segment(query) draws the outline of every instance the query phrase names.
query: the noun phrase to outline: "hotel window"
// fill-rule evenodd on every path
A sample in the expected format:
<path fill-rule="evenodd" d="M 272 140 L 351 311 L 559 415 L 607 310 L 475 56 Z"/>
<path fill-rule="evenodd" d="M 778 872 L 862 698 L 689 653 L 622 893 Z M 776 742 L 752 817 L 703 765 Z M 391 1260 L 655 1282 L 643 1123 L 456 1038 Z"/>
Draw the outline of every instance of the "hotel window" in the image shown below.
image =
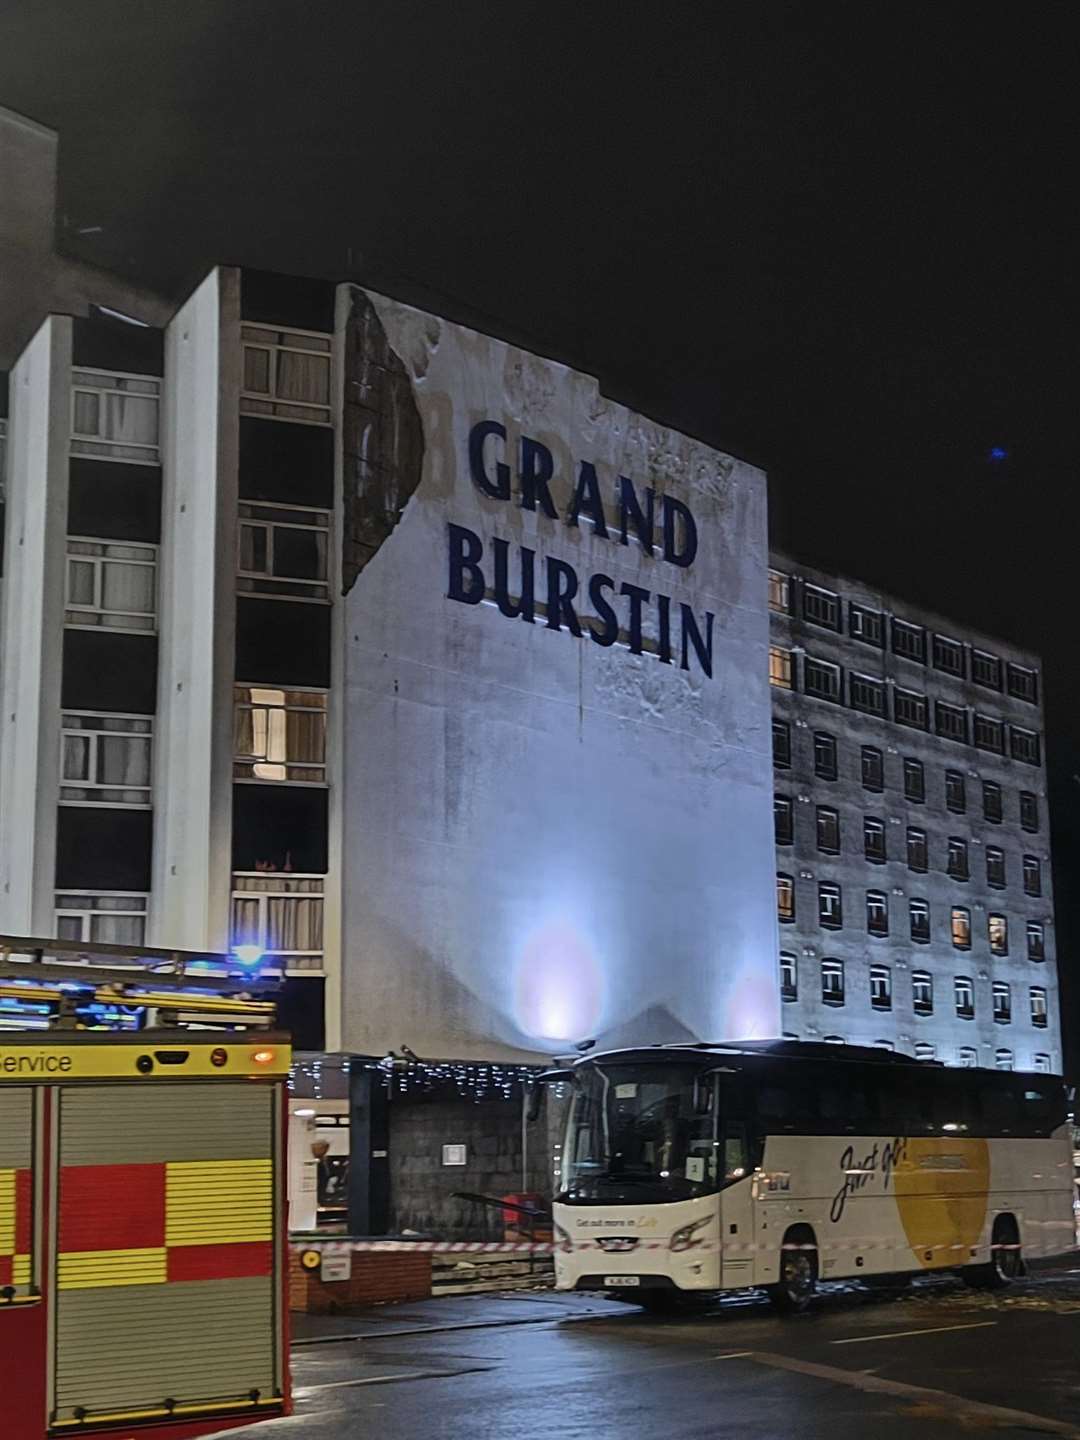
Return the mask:
<path fill-rule="evenodd" d="M 284 971 L 320 972 L 323 968 L 323 877 L 290 873 L 236 873 L 233 878 L 231 944 L 233 949 L 241 945 L 254 946 L 263 952 L 264 963 L 276 964 Z"/>
<path fill-rule="evenodd" d="M 1007 687 L 1009 695 L 1033 704 L 1037 703 L 1038 697 L 1038 684 L 1037 671 L 1010 663 L 1007 667 Z"/>
<path fill-rule="evenodd" d="M 1047 1028 L 1048 1022 L 1047 991 L 1040 987 L 1031 987 L 1029 991 L 1030 1015 L 1032 1025 L 1037 1028 Z"/>
<path fill-rule="evenodd" d="M 919 1015 L 926 1015 L 933 1012 L 933 982 L 932 977 L 928 972 L 916 971 L 912 973 L 912 983 L 913 1005 L 915 1013 Z"/>
<path fill-rule="evenodd" d="M 933 1044 L 926 1042 L 920 1042 L 915 1044 L 914 1049 L 914 1056 L 915 1060 L 925 1062 L 934 1061 L 936 1057 L 936 1050 Z"/>
<path fill-rule="evenodd" d="M 884 640 L 884 623 L 882 613 L 851 603 L 849 607 L 849 629 L 852 637 L 878 648 L 883 648 Z"/>
<path fill-rule="evenodd" d="M 1003 802 L 1001 786 L 995 782 L 983 781 L 983 807 L 984 819 L 991 823 L 1001 823 L 1003 816 Z"/>
<path fill-rule="evenodd" d="M 964 775 L 960 772 L 948 770 L 945 773 L 945 791 L 946 807 L 951 813 L 966 813 L 966 787 Z"/>
<path fill-rule="evenodd" d="M 1037 833 L 1039 829 L 1039 808 L 1037 796 L 1030 792 L 1020 791 L 1019 796 L 1020 827 L 1025 831 L 1031 833 Z"/>
<path fill-rule="evenodd" d="M 935 634 L 933 638 L 933 664 L 935 668 L 951 675 L 963 678 L 965 672 L 963 645 L 959 642 L 943 636 Z"/>
<path fill-rule="evenodd" d="M 899 724 L 912 728 L 927 730 L 929 713 L 927 698 L 921 694 L 897 687 L 894 691 L 894 720 Z"/>
<path fill-rule="evenodd" d="M 237 583 L 238 593 L 300 600 L 329 602 L 328 564 L 330 532 L 330 513 L 323 510 L 242 501 L 239 505 Z"/>
<path fill-rule="evenodd" d="M 774 719 L 772 723 L 772 744 L 773 764 L 775 768 L 790 768 L 791 762 L 791 733 L 790 724 L 785 721 Z"/>
<path fill-rule="evenodd" d="M 870 999 L 871 1007 L 876 1010 L 890 1010 L 892 1006 L 891 971 L 887 966 L 875 965 L 870 967 Z"/>
<path fill-rule="evenodd" d="M 989 914 L 988 919 L 988 936 L 991 953 L 998 956 L 1005 956 L 1008 952 L 1008 925 L 1007 918 L 1000 914 Z"/>
<path fill-rule="evenodd" d="M 974 986 L 972 980 L 968 977 L 955 977 L 954 984 L 955 1006 L 957 1017 L 964 1019 L 973 1019 L 975 1015 Z"/>
<path fill-rule="evenodd" d="M 822 1000 L 824 1004 L 837 1005 L 843 1005 L 845 1000 L 844 983 L 844 967 L 842 961 L 830 959 L 822 959 L 821 966 Z"/>
<path fill-rule="evenodd" d="M 875 747 L 863 745 L 861 753 L 861 774 L 862 784 L 865 789 L 876 792 L 881 792 L 884 788 L 884 764 L 882 751 Z"/>
<path fill-rule="evenodd" d="M 994 982 L 992 986 L 993 1008 L 993 1018 L 995 1023 L 1004 1024 L 1011 1023 L 1011 991 L 1008 982 Z"/>
<path fill-rule="evenodd" d="M 780 990 L 782 1000 L 791 1002 L 796 1000 L 798 995 L 797 960 L 795 955 L 787 952 L 781 952 L 779 957 L 780 965 Z"/>
<path fill-rule="evenodd" d="M 887 862 L 887 842 L 884 822 L 878 817 L 864 816 L 864 854 L 867 861 L 878 864 Z"/>
<path fill-rule="evenodd" d="M 787 923 L 795 921 L 795 893 L 793 876 L 781 873 L 777 873 L 777 901 L 778 919 L 782 922 Z"/>
<path fill-rule="evenodd" d="M 976 1068 L 978 1063 L 978 1057 L 977 1050 L 973 1047 L 959 1047 L 957 1054 L 957 1063 L 960 1068 Z"/>
<path fill-rule="evenodd" d="M 1012 1071 L 1014 1068 L 1014 1058 L 1011 1050 L 1004 1048 L 1000 1048 L 995 1051 L 995 1069 L 1001 1071 Z"/>
<path fill-rule="evenodd" d="M 835 1035 L 827 1035 L 823 1037 L 823 1043 L 835 1045 L 844 1045 L 846 1042 L 843 1036 Z"/>
<path fill-rule="evenodd" d="M 1001 661 L 997 656 L 977 649 L 972 649 L 972 678 L 974 682 L 984 687 L 1000 691 L 1002 676 Z"/>
<path fill-rule="evenodd" d="M 893 618 L 891 627 L 892 639 L 892 648 L 894 653 L 921 663 L 925 663 L 926 653 L 926 633 L 924 629 Z"/>
<path fill-rule="evenodd" d="M 1029 921 L 1026 927 L 1027 949 L 1028 960 L 1040 962 L 1045 960 L 1045 932 L 1043 922 Z"/>
<path fill-rule="evenodd" d="M 815 585 L 803 583 L 803 614 L 806 621 L 835 631 L 840 629 L 840 601 L 838 595 Z"/>
<path fill-rule="evenodd" d="M 104 459 L 160 465 L 159 430 L 160 380 L 151 377 L 75 369 L 72 373 L 72 419 L 71 454 Z"/>
<path fill-rule="evenodd" d="M 805 656 L 803 664 L 803 689 L 807 695 L 836 703 L 842 700 L 842 673 L 839 665 Z"/>
<path fill-rule="evenodd" d="M 59 939 L 77 942 L 138 946 L 144 944 L 148 902 L 148 894 L 117 892 L 78 892 L 59 892 L 55 896 L 55 914 L 56 934 Z"/>
<path fill-rule="evenodd" d="M 1051 1069 L 1050 1056 L 1043 1053 L 1036 1053 L 1033 1057 L 1033 1071 L 1041 1073 L 1049 1073 Z"/>
<path fill-rule="evenodd" d="M 841 846 L 840 817 L 834 808 L 818 806 L 816 814 L 816 841 L 818 851 L 829 854 L 836 854 L 840 852 Z"/>
<path fill-rule="evenodd" d="M 790 650 L 779 646 L 769 645 L 769 679 L 772 686 L 789 690 L 794 688 L 793 669 L 793 656 Z"/>
<path fill-rule="evenodd" d="M 842 928 L 842 902 L 840 885 L 832 882 L 820 882 L 818 888 L 819 912 L 819 922 L 822 927 L 834 929 Z"/>
<path fill-rule="evenodd" d="M 784 573 L 770 568 L 768 574 L 768 605 L 770 610 L 782 614 L 789 614 L 791 609 L 791 583 L 790 576 Z"/>
<path fill-rule="evenodd" d="M 884 892 L 866 891 L 866 921 L 868 933 L 875 936 L 887 936 L 889 928 L 889 920 L 888 897 Z"/>
<path fill-rule="evenodd" d="M 977 748 L 997 754 L 1004 754 L 1004 726 L 1002 721 L 976 713 L 974 717 L 974 743 Z"/>
<path fill-rule="evenodd" d="M 910 935 L 912 940 L 919 943 L 929 943 L 931 936 L 929 903 L 924 899 L 914 898 L 909 900 Z"/>
<path fill-rule="evenodd" d="M 951 937 L 954 948 L 966 950 L 971 947 L 971 935 L 970 914 L 969 910 L 963 907 L 953 907 L 951 911 Z"/>
<path fill-rule="evenodd" d="M 1010 744 L 1011 754 L 1013 758 L 1024 763 L 1036 766 L 1040 764 L 1040 738 L 1037 733 L 1011 725 L 1010 730 Z"/>
<path fill-rule="evenodd" d="M 243 369 L 240 411 L 288 420 L 325 424 L 331 424 L 331 361 L 332 339 L 329 335 L 244 325 L 242 329 Z"/>
<path fill-rule="evenodd" d="M 987 883 L 990 887 L 1000 889 L 1007 885 L 1005 852 L 1001 848 L 993 846 L 987 846 L 985 851 Z"/>
<path fill-rule="evenodd" d="M 849 695 L 852 708 L 865 713 L 884 717 L 886 710 L 886 693 L 884 683 L 877 679 L 853 672 L 849 679 Z"/>
<path fill-rule="evenodd" d="M 917 803 L 923 803 L 925 799 L 925 776 L 922 762 L 912 758 L 904 758 L 903 763 L 904 792 L 906 800 Z"/>
<path fill-rule="evenodd" d="M 885 1051 L 891 1052 L 895 1050 L 894 1042 L 886 1039 L 877 1039 L 872 1042 L 872 1048 L 876 1048 Z"/>
<path fill-rule="evenodd" d="M 150 717 L 66 712 L 62 716 L 60 802 L 70 804 L 148 808 L 151 803 L 151 753 L 152 721 Z"/>
<path fill-rule="evenodd" d="M 794 818 L 793 803 L 790 797 L 776 795 L 774 799 L 774 833 L 776 846 L 787 846 L 792 844 L 794 839 Z"/>
<path fill-rule="evenodd" d="M 127 631 L 153 632 L 156 621 L 156 596 L 157 546 L 131 545 L 79 537 L 67 540 L 67 581 L 65 623 L 71 626 Z"/>
<path fill-rule="evenodd" d="M 926 872 L 928 868 L 928 854 L 927 835 L 924 830 L 910 826 L 907 830 L 907 865 L 909 870 L 920 873 Z"/>
<path fill-rule="evenodd" d="M 967 744 L 968 735 L 967 712 L 962 708 L 937 701 L 935 708 L 937 735 Z"/>
<path fill-rule="evenodd" d="M 946 871 L 950 878 L 967 881 L 969 876 L 968 846 L 966 840 L 958 837 L 949 837 L 947 844 L 947 860 Z"/>
<path fill-rule="evenodd" d="M 1023 885 L 1024 893 L 1030 896 L 1040 896 L 1042 892 L 1041 881 L 1041 863 L 1037 857 L 1026 854 L 1023 858 Z"/>
<path fill-rule="evenodd" d="M 814 736 L 814 765 L 815 775 L 819 778 L 836 781 L 838 772 L 838 762 L 837 743 L 835 737 L 825 732 L 816 732 Z"/>
<path fill-rule="evenodd" d="M 273 688 L 239 686 L 234 689 L 234 737 L 233 778 L 239 780 L 320 783 L 325 783 L 326 692 L 290 691 Z"/>

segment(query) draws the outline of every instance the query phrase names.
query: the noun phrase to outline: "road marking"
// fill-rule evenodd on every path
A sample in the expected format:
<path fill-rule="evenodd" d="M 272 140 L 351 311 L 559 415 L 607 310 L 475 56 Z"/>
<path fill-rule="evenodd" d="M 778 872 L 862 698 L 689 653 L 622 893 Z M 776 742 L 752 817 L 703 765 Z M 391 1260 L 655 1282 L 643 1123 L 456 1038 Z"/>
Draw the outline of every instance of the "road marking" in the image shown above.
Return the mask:
<path fill-rule="evenodd" d="M 844 1384 L 866 1392 L 888 1395 L 906 1400 L 914 1398 L 943 1407 L 957 1416 L 971 1416 L 1076 1440 L 1080 1440 L 1080 1430 L 1073 1425 L 1044 1416 L 993 1404 L 969 1400 L 949 1392 L 887 1379 L 865 1371 L 854 1371 L 834 1366 L 799 1360 L 775 1353 L 753 1352 L 754 1362 L 835 1383 Z"/>
<path fill-rule="evenodd" d="M 735 1358 L 742 1358 L 752 1356 L 755 1352 L 747 1350 L 736 1352 L 726 1352 L 715 1356 L 714 1359 L 719 1360 L 725 1360 Z"/>
<path fill-rule="evenodd" d="M 988 1327 L 998 1325 L 997 1321 L 976 1322 L 939 1327 L 934 1327 L 898 1332 L 890 1332 L 846 1338 L 830 1341 L 834 1345 L 843 1345 L 916 1336 L 921 1335 L 942 1333 Z"/>
<path fill-rule="evenodd" d="M 483 1365 L 449 1370 L 412 1370 L 390 1374 L 373 1376 L 342 1381 L 321 1383 L 297 1388 L 293 1393 L 296 1399 L 305 1399 L 322 1391 L 428 1378 L 455 1378 L 460 1375 L 476 1373 L 489 1370 L 494 1367 L 487 1365 Z"/>

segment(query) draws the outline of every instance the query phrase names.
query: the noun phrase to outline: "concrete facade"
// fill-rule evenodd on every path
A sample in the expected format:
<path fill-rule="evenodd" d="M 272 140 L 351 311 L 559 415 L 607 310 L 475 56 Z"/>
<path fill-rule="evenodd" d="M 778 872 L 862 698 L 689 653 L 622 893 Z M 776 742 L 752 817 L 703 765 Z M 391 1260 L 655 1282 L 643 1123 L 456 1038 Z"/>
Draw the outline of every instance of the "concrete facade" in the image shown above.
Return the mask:
<path fill-rule="evenodd" d="M 776 867 L 794 886 L 794 917 L 780 919 L 780 951 L 797 970 L 783 1000 L 783 1031 L 802 1039 L 879 1044 L 951 1063 L 1061 1071 L 1061 1054 L 1039 660 L 1035 657 L 845 578 L 827 575 L 774 553 L 770 590 L 777 838 Z M 820 886 L 839 886 L 842 924 L 836 926 L 820 893 Z M 880 754 L 884 781 L 877 789 L 873 755 L 864 775 L 863 747 Z M 911 902 L 928 906 L 928 931 L 911 918 Z M 965 947 L 963 914 L 953 929 L 953 909 L 969 916 L 969 942 Z M 836 775 L 829 779 L 829 740 L 835 743 Z M 920 766 L 925 799 L 914 799 L 919 773 Z M 1001 819 L 996 816 L 994 785 L 1000 789 Z M 829 962 L 841 963 L 842 990 Z"/>

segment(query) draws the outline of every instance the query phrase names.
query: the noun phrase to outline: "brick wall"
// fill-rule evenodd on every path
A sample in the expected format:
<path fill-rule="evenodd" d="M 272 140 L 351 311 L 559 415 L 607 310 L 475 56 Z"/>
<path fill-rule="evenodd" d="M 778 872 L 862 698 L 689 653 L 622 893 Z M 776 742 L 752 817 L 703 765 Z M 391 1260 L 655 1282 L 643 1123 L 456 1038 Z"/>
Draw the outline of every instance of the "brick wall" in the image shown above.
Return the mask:
<path fill-rule="evenodd" d="M 289 1306 L 291 1310 L 322 1314 L 334 1313 L 353 1307 L 427 1298 L 431 1295 L 431 1256 L 427 1254 L 361 1252 L 352 1254 L 351 1278 L 347 1281 L 324 1282 L 317 1271 L 307 1271 L 301 1266 L 300 1257 L 306 1246 L 290 1246 L 289 1269 Z"/>

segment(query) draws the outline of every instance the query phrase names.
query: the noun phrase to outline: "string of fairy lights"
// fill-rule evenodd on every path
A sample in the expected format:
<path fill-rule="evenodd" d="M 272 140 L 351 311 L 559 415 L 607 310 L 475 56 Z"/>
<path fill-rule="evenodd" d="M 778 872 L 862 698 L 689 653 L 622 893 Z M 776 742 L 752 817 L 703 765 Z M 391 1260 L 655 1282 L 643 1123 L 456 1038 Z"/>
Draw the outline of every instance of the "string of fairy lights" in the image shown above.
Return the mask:
<path fill-rule="evenodd" d="M 536 1066 L 475 1062 L 407 1060 L 389 1055 L 381 1060 L 338 1057 L 302 1056 L 293 1063 L 288 1084 L 294 1098 L 331 1099 L 347 1097 L 349 1071 L 354 1064 L 380 1073 L 391 1097 L 422 1099 L 455 1098 L 480 1103 L 494 1100 L 520 1103 L 527 1088 L 544 1067 Z"/>

